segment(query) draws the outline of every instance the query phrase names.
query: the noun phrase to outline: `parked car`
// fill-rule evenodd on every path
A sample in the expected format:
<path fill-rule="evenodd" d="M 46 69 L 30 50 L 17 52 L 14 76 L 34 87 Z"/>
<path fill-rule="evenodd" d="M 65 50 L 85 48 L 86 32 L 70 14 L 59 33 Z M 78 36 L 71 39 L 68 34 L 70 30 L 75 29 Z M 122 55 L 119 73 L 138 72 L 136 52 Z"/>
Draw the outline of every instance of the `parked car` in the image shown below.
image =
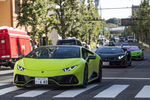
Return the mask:
<path fill-rule="evenodd" d="M 77 45 L 82 46 L 82 44 L 80 40 L 78 39 L 62 39 L 64 40 L 59 40 L 57 41 L 57 45 Z"/>
<path fill-rule="evenodd" d="M 132 61 L 131 58 L 130 53 L 125 49 L 123 49 L 119 47 L 112 47 L 106 46 L 99 48 L 96 52 L 102 59 L 104 68 L 106 66 L 120 66 L 122 67 L 131 66 Z"/>
<path fill-rule="evenodd" d="M 80 85 L 84 87 L 88 84 L 88 82 L 95 80 L 99 82 L 101 81 L 102 77 L 102 62 L 100 57 L 95 53 L 81 46 L 76 46 L 58 45 L 56 46 L 46 46 L 40 47 L 34 50 L 26 56 L 20 60 L 16 62 L 14 70 L 14 74 L 13 81 L 16 86 L 21 87 L 28 87 L 42 85 L 51 85 L 55 84 L 61 86 L 80 86 Z"/>
<path fill-rule="evenodd" d="M 14 65 L 17 60 L 21 58 L 19 57 L 26 55 L 30 52 L 31 52 L 32 48 L 30 40 L 30 38 L 27 34 L 27 32 L 11 28 L 7 27 L 3 27 L 5 28 L 0 28 L 0 66 L 11 66 L 9 67 L 14 68 Z"/>
<path fill-rule="evenodd" d="M 139 48 L 141 47 L 135 46 L 126 46 L 122 47 L 127 49 L 127 50 L 131 52 L 132 59 L 135 60 L 143 60 L 144 58 L 144 49 Z"/>

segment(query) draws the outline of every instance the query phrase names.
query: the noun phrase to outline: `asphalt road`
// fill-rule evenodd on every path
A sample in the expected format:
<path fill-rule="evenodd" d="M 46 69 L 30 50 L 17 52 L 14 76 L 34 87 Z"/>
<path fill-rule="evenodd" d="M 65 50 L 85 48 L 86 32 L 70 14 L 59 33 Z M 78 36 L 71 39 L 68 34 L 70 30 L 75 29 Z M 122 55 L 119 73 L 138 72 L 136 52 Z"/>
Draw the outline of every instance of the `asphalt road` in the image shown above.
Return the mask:
<path fill-rule="evenodd" d="M 1 74 L 0 75 L 0 100 L 50 100 L 150 100 L 150 50 L 146 49 L 145 50 L 145 59 L 142 61 L 133 61 L 132 66 L 130 66 L 126 68 L 103 68 L 103 79 L 101 83 L 90 83 L 87 88 L 69 87 L 66 88 L 64 87 L 59 88 L 55 87 L 40 87 L 24 89 L 13 86 L 12 81 L 12 74 L 7 73 Z M 10 71 L 10 69 L 4 68 L 5 70 L 0 69 L 0 73 L 2 73 L 2 71 Z"/>

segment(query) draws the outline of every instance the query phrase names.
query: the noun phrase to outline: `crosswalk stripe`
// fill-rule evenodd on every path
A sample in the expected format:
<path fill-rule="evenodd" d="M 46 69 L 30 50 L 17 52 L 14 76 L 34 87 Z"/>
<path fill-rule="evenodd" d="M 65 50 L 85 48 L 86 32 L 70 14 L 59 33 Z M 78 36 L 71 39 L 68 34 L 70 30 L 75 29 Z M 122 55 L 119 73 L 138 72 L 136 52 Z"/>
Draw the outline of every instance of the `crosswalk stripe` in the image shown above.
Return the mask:
<path fill-rule="evenodd" d="M 145 85 L 147 86 L 144 86 L 141 90 L 135 97 L 136 98 L 150 98 L 150 86 L 149 85 Z"/>
<path fill-rule="evenodd" d="M 0 86 L 8 85 L 10 83 L 0 83 Z"/>
<path fill-rule="evenodd" d="M 21 89 L 19 88 L 18 88 L 15 86 L 11 87 L 5 88 L 4 89 L 0 89 L 0 95 L 3 95 L 10 92 L 15 91 Z"/>
<path fill-rule="evenodd" d="M 112 86 L 105 90 L 96 95 L 94 98 L 114 98 L 118 95 L 130 85 L 112 85 Z"/>
<path fill-rule="evenodd" d="M 10 74 L 13 73 L 14 70 L 7 70 L 3 71 L 0 71 L 0 75 Z"/>
<path fill-rule="evenodd" d="M 50 91 L 48 90 L 41 90 L 37 89 L 39 90 L 32 90 L 28 92 L 15 96 L 16 97 L 35 97 L 40 95 L 44 93 Z"/>
<path fill-rule="evenodd" d="M 97 86 L 98 86 L 98 84 L 94 84 L 87 87 L 88 88 L 81 89 L 77 89 L 65 91 L 58 95 L 54 96 L 54 98 L 59 98 L 63 97 L 64 98 L 71 98 L 76 96 L 82 93 L 83 92 L 84 92 Z"/>

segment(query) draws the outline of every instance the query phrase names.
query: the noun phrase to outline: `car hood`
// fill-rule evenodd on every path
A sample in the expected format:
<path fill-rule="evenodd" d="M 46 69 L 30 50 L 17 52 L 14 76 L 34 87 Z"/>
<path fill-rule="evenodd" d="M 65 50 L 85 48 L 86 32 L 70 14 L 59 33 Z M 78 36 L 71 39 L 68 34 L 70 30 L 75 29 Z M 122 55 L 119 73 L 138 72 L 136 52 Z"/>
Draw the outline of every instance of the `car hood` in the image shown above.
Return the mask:
<path fill-rule="evenodd" d="M 107 58 L 112 58 L 117 57 L 125 54 L 99 54 L 99 55 L 102 59 Z"/>
<path fill-rule="evenodd" d="M 138 55 L 138 53 L 142 53 L 142 51 L 131 51 L 131 55 Z"/>
<path fill-rule="evenodd" d="M 18 62 L 18 66 L 19 65 L 29 70 L 50 70 L 52 71 L 66 68 L 81 64 L 82 60 L 83 59 L 78 58 L 68 59 L 38 59 L 28 58 L 24 58 L 22 59 Z"/>

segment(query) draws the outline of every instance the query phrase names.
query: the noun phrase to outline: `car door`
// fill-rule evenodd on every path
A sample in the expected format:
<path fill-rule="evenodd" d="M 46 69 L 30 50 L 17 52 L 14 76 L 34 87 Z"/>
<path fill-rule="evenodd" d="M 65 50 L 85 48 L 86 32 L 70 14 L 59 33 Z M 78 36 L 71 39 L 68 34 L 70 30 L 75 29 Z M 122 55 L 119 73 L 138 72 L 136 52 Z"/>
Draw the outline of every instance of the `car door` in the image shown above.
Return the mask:
<path fill-rule="evenodd" d="M 82 48 L 82 54 L 83 60 L 84 58 L 87 62 L 88 66 L 88 78 L 90 78 L 94 71 L 94 66 L 95 60 L 93 59 L 88 60 L 88 56 L 94 54 L 86 49 Z"/>

